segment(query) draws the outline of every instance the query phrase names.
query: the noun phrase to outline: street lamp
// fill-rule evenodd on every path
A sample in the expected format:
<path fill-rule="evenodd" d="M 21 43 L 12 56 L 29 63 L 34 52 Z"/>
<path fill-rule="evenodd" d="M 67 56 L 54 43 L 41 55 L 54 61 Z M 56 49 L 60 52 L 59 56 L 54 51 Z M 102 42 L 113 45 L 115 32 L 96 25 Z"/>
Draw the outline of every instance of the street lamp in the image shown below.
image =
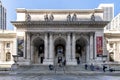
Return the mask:
<path fill-rule="evenodd" d="M 15 64 L 17 64 L 18 58 L 20 56 L 16 55 L 12 55 L 14 60 Z"/>
<path fill-rule="evenodd" d="M 15 63 L 13 64 L 11 69 L 14 70 L 16 70 L 18 68 L 18 64 L 17 63 L 19 55 L 12 55 Z"/>

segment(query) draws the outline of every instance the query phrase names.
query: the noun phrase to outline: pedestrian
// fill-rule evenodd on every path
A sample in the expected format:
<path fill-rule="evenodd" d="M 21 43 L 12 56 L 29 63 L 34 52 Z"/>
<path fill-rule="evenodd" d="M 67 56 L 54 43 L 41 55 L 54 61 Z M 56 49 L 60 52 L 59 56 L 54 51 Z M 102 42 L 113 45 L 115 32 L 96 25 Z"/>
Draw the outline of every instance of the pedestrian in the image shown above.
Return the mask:
<path fill-rule="evenodd" d="M 91 71 L 94 71 L 94 65 L 91 63 L 90 67 Z"/>
<path fill-rule="evenodd" d="M 89 65 L 85 64 L 85 70 L 87 70 L 88 66 Z"/>
<path fill-rule="evenodd" d="M 63 66 L 67 65 L 66 64 L 66 60 L 63 61 Z"/>
<path fill-rule="evenodd" d="M 53 65 L 50 64 L 49 66 L 49 70 L 53 70 L 54 69 Z"/>
<path fill-rule="evenodd" d="M 103 66 L 103 72 L 106 72 L 106 68 L 107 68 L 104 64 Z"/>

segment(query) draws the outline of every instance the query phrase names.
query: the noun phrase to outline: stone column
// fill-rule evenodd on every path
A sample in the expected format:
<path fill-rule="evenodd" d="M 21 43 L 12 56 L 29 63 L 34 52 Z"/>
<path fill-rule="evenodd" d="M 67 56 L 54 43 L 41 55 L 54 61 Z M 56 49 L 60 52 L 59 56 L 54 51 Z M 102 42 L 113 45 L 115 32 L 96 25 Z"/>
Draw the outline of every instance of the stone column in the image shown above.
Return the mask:
<path fill-rule="evenodd" d="M 0 64 L 2 61 L 2 50 L 3 48 L 2 41 L 0 41 Z"/>
<path fill-rule="evenodd" d="M 67 39 L 66 52 L 66 59 L 67 65 L 71 65 L 71 42 L 70 33 L 67 34 Z"/>
<path fill-rule="evenodd" d="M 86 57 L 86 62 L 89 63 L 89 57 L 90 51 L 89 42 L 86 46 L 86 50 L 87 54 Z"/>
<path fill-rule="evenodd" d="M 77 65 L 77 62 L 75 58 L 75 48 L 76 50 L 75 43 L 75 34 L 73 32 L 72 37 L 72 55 L 71 53 L 73 65 Z"/>
<path fill-rule="evenodd" d="M 30 60 L 30 33 L 27 33 L 27 59 Z"/>
<path fill-rule="evenodd" d="M 96 32 L 94 35 L 94 53 L 95 51 L 94 56 L 95 61 L 97 58 L 97 53 L 96 48 L 97 50 L 96 45 Z"/>
<path fill-rule="evenodd" d="M 93 33 L 90 33 L 90 61 L 94 60 L 93 59 Z"/>
<path fill-rule="evenodd" d="M 31 42 L 30 46 L 31 44 L 31 63 L 33 63 L 34 59 L 33 61 L 34 51 L 34 45 L 32 41 Z"/>
<path fill-rule="evenodd" d="M 44 53 L 45 51 L 44 55 L 45 59 L 48 59 L 48 34 L 46 32 L 45 37 L 45 46 Z"/>
<path fill-rule="evenodd" d="M 50 33 L 49 38 L 49 64 L 53 64 L 53 35 L 54 34 Z"/>
<path fill-rule="evenodd" d="M 49 50 L 48 45 L 48 35 L 49 34 L 45 33 L 44 46 L 45 44 L 44 49 L 44 60 L 43 64 L 47 65 L 49 63 L 47 63 L 49 58 L 48 53 L 48 48 Z"/>

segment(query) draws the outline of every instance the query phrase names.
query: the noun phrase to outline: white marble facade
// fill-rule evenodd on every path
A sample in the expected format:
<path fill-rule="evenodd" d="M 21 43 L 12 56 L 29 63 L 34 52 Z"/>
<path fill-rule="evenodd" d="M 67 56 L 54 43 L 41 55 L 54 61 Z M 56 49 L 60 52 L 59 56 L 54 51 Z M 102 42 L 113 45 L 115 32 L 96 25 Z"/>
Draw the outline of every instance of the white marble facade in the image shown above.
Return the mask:
<path fill-rule="evenodd" d="M 14 55 L 19 55 L 18 61 L 19 65 L 29 65 L 34 64 L 47 65 L 51 64 L 55 65 L 59 63 L 59 59 L 63 59 L 60 61 L 66 61 L 66 65 L 76 65 L 80 62 L 81 63 L 90 63 L 98 61 L 102 61 L 102 57 L 98 56 L 96 45 L 97 45 L 97 40 L 96 42 L 97 37 L 102 37 L 100 38 L 104 39 L 104 26 L 109 22 L 103 21 L 103 10 L 101 9 L 81 10 L 37 10 L 21 9 L 17 9 L 17 19 L 18 20 L 10 22 L 15 26 L 15 38 L 9 38 L 12 44 L 14 44 L 14 47 L 10 48 L 12 53 L 11 56 Z M 104 40 L 101 45 L 102 51 L 102 55 L 104 55 Z M 8 38 L 3 38 L 7 40 Z M 3 37 L 4 36 L 0 36 L 1 37 Z"/>
<path fill-rule="evenodd" d="M 23 37 L 24 43 L 23 42 L 24 47 L 22 50 L 23 52 L 19 58 L 19 64 L 41 64 L 46 65 L 53 64 L 53 65 L 58 63 L 58 58 L 62 58 L 62 62 L 64 60 L 66 60 L 66 65 L 76 65 L 80 62 L 81 63 L 87 63 L 95 61 L 101 61 L 101 58 L 97 56 L 96 41 L 96 37 L 102 37 L 103 40 L 104 38 L 104 34 L 103 32 L 104 26 L 109 22 L 103 21 L 103 10 L 101 9 L 81 10 L 37 10 L 21 9 L 17 9 L 17 19 L 16 21 L 12 21 L 12 23 L 15 27 L 16 33 L 17 31 L 17 35 L 18 39 L 21 35 Z M 104 40 L 102 44 L 103 54 L 104 52 L 104 47 L 103 49 Z"/>
<path fill-rule="evenodd" d="M 106 46 L 108 58 L 108 61 L 113 62 L 120 62 L 120 32 L 116 30 L 111 31 L 113 30 L 109 31 L 106 31 L 104 32 L 105 34 L 104 33 L 106 41 Z"/>
<path fill-rule="evenodd" d="M 10 66 L 14 63 L 12 55 L 16 55 L 16 32 L 12 31 L 10 31 L 4 30 L 6 31 L 0 30 L 0 66 L 1 68 L 6 67 L 12 67 Z"/>

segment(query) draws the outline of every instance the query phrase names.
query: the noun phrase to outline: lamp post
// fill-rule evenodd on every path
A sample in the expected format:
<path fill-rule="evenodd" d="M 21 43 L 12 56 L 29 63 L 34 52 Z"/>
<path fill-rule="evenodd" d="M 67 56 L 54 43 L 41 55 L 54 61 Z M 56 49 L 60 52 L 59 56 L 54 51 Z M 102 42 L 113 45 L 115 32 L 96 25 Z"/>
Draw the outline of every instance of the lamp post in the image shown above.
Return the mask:
<path fill-rule="evenodd" d="M 16 70 L 18 67 L 18 63 L 17 65 L 19 55 L 12 55 L 15 63 L 12 65 L 12 70 Z"/>
<path fill-rule="evenodd" d="M 14 60 L 15 64 L 17 64 L 18 58 L 20 56 L 16 55 L 12 55 Z"/>

